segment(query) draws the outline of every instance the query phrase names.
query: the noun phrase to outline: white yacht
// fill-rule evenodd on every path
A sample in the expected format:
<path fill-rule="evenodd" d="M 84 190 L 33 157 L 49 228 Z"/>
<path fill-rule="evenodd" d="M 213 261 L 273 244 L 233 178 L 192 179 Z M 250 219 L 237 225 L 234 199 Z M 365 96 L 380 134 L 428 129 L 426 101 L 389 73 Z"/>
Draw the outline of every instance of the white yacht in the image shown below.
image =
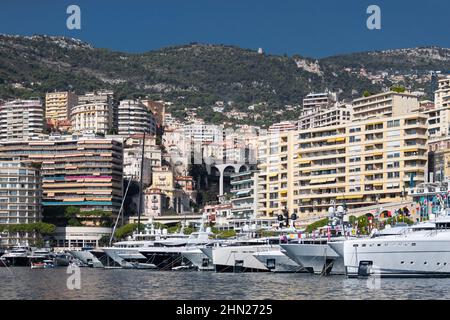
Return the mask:
<path fill-rule="evenodd" d="M 375 235 L 370 238 L 344 241 L 344 243 L 336 246 L 336 251 L 341 251 L 344 261 L 347 277 L 367 276 L 375 273 L 381 277 L 422 276 L 450 276 L 450 217 L 444 212 L 440 216 L 428 222 L 421 223 L 405 228 L 395 235 Z"/>
<path fill-rule="evenodd" d="M 12 249 L 7 252 L 0 258 L 2 261 L 1 265 L 10 266 L 30 266 L 30 261 L 29 257 L 32 253 L 32 251 L 30 247 L 24 245 L 20 245 L 20 246 L 13 247 Z"/>
<path fill-rule="evenodd" d="M 187 256 L 182 254 L 188 251 L 193 252 L 198 252 L 194 250 L 213 244 L 218 241 L 214 239 L 210 239 L 211 233 L 209 228 L 205 231 L 200 231 L 191 233 L 188 238 L 178 239 L 167 239 L 156 241 L 150 246 L 142 247 L 138 249 L 139 253 L 143 255 L 148 263 L 155 264 L 160 270 L 170 270 L 175 267 L 194 264 Z M 207 258 L 204 255 L 196 256 L 197 259 Z"/>
<path fill-rule="evenodd" d="M 133 235 L 129 240 L 114 243 L 112 247 L 105 247 L 93 253 L 101 260 L 104 261 L 104 265 L 109 265 L 120 266 L 126 268 L 132 268 L 135 266 L 140 266 L 146 263 L 150 263 L 158 268 L 162 268 L 178 266 L 178 262 L 185 262 L 181 256 L 181 252 L 187 248 L 192 249 L 196 246 L 201 246 L 209 243 L 214 240 L 209 239 L 210 230 L 194 232 L 188 236 L 182 233 L 168 234 L 166 230 L 154 230 L 153 226 L 150 232 Z"/>

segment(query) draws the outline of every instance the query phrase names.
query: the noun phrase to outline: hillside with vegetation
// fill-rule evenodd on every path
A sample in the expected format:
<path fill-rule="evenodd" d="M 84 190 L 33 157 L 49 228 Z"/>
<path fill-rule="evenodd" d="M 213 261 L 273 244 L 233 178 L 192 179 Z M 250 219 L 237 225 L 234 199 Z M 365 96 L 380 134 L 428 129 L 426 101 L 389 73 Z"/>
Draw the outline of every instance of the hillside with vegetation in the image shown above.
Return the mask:
<path fill-rule="evenodd" d="M 177 118 L 183 118 L 187 111 L 194 109 L 208 122 L 220 122 L 227 121 L 265 125 L 281 120 L 294 119 L 299 116 L 301 100 L 308 92 L 319 92 L 327 89 L 339 92 L 341 98 L 353 98 L 361 96 L 365 91 L 377 92 L 394 85 L 403 86 L 408 89 L 429 92 L 430 71 L 450 71 L 450 50 L 434 47 L 359 53 L 330 57 L 318 60 L 296 55 L 291 57 L 265 54 L 233 46 L 200 44 L 194 43 L 187 45 L 166 48 L 139 54 L 132 54 L 96 48 L 80 40 L 60 37 L 40 36 L 27 37 L 0 35 L 0 99 L 5 100 L 16 97 L 43 97 L 46 92 L 56 90 L 73 90 L 79 94 L 96 89 L 112 89 L 116 91 L 119 99 L 145 97 L 172 102 L 171 111 Z M 227 118 L 226 113 L 232 111 L 248 114 L 244 119 Z M 217 111 L 212 108 L 223 103 L 223 110 Z"/>

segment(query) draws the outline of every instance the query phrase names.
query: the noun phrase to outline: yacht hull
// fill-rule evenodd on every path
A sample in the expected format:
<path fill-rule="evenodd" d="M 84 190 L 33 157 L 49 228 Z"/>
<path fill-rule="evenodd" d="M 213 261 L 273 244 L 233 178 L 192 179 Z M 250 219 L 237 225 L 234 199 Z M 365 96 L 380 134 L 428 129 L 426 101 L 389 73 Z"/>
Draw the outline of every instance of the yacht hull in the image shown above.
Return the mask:
<path fill-rule="evenodd" d="M 213 248 L 212 252 L 213 262 L 216 272 L 269 272 L 270 270 L 261 262 L 255 258 L 254 254 L 260 252 L 267 252 L 279 248 L 279 246 L 263 245 L 259 246 L 239 246 L 221 247 Z"/>
<path fill-rule="evenodd" d="M 286 255 L 310 272 L 316 274 L 335 274 L 340 275 L 345 274 L 344 262 L 342 257 L 327 244 L 306 244 L 301 243 L 297 244 L 282 244 L 281 247 L 286 251 Z"/>
<path fill-rule="evenodd" d="M 404 237 L 405 238 L 378 239 L 372 239 L 368 241 L 349 241 L 344 243 L 344 262 L 346 269 L 346 273 L 348 277 L 356 277 L 372 275 L 382 277 L 450 277 L 450 239 L 440 240 L 439 239 Z"/>
<path fill-rule="evenodd" d="M 103 264 L 98 260 L 96 256 L 95 256 L 89 251 L 79 251 L 73 250 L 68 252 L 75 258 L 81 261 L 84 265 L 94 267 L 99 267 L 99 268 L 103 267 Z"/>
<path fill-rule="evenodd" d="M 263 252 L 259 252 L 254 254 L 255 258 L 265 265 L 271 272 L 280 273 L 287 273 L 306 272 L 306 270 L 300 265 L 291 259 L 279 250 L 272 250 L 274 251 Z"/>
<path fill-rule="evenodd" d="M 26 257 L 11 257 L 3 256 L 2 259 L 4 262 L 5 263 L 0 263 L 1 265 L 11 267 L 29 267 L 31 266 L 31 262 L 29 257 L 25 256 Z"/>
<path fill-rule="evenodd" d="M 200 249 L 197 249 L 193 250 L 189 250 L 183 251 L 181 252 L 182 256 L 191 262 L 198 270 L 203 271 L 213 271 L 214 269 L 214 264 L 212 263 L 212 259 L 210 258 L 206 255 Z"/>

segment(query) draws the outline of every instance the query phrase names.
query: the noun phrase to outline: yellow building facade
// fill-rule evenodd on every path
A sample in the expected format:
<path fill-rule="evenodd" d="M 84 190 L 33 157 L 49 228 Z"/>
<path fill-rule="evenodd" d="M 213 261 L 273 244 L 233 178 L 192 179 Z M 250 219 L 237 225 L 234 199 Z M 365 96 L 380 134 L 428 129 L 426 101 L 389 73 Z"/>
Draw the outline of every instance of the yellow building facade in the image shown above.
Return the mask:
<path fill-rule="evenodd" d="M 349 209 L 381 203 L 400 201 L 406 196 L 411 186 L 425 181 L 425 171 L 427 160 L 427 117 L 417 112 L 396 117 L 378 118 L 353 122 L 343 125 L 285 132 L 261 137 L 259 147 L 258 200 L 258 215 L 268 217 L 277 215 L 286 207 L 291 214 L 295 213 L 301 218 L 310 218 L 327 216 L 328 209 L 332 204 L 341 205 L 345 203 Z"/>

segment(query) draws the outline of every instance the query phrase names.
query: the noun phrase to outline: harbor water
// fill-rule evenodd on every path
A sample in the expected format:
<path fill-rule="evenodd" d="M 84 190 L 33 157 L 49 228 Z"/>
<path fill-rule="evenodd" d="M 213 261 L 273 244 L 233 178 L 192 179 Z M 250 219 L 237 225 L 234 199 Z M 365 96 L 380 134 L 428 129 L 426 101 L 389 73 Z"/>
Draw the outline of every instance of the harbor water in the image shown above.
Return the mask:
<path fill-rule="evenodd" d="M 215 300 L 236 299 L 260 299 L 301 300 L 310 299 L 323 300 L 346 299 L 450 299 L 450 279 L 348 279 L 343 276 L 320 277 L 307 274 L 239 273 L 191 272 L 173 272 L 138 270 L 80 268 L 80 289 L 69 289 L 67 283 L 70 276 L 65 268 L 34 270 L 23 267 L 15 268 L 0 268 L 0 299 L 45 299 L 49 300 L 72 299 L 112 299 L 116 300 L 133 299 L 165 300 L 170 299 L 194 300 L 211 299 Z"/>

